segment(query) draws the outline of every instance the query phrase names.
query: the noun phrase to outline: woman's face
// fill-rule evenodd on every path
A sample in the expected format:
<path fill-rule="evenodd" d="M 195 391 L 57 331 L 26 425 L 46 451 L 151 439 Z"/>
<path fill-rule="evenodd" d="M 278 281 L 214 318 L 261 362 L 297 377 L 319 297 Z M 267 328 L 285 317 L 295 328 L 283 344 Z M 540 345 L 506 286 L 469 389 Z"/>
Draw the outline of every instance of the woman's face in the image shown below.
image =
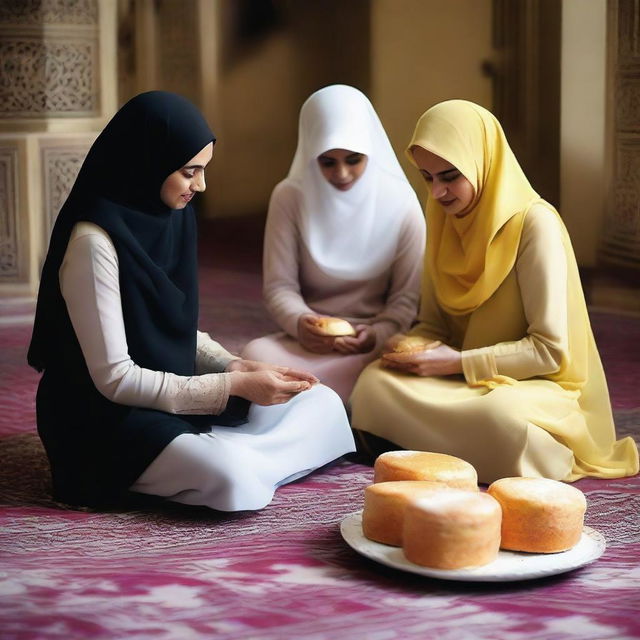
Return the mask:
<path fill-rule="evenodd" d="M 439 202 L 446 214 L 458 217 L 464 217 L 468 212 L 475 196 L 474 187 L 456 167 L 442 158 L 416 145 L 411 150 L 416 163 L 423 177 L 430 185 L 430 195 Z"/>
<path fill-rule="evenodd" d="M 211 160 L 213 153 L 213 142 L 211 142 L 189 161 L 189 162 L 166 178 L 161 187 L 160 196 L 163 203 L 172 209 L 183 209 L 197 192 L 203 192 L 206 187 L 204 175 L 204 169 Z"/>
<path fill-rule="evenodd" d="M 341 191 L 346 191 L 350 189 L 365 171 L 367 164 L 367 156 L 361 153 L 343 149 L 332 149 L 321 154 L 317 159 L 321 172 L 324 177 L 332 186 Z"/>

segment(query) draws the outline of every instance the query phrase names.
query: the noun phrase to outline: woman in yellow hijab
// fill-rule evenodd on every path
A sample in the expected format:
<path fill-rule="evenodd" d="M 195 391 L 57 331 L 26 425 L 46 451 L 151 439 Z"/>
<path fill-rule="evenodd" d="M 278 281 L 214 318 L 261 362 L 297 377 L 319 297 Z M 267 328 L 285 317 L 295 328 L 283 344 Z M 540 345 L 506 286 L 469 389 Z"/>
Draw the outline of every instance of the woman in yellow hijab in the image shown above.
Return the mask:
<path fill-rule="evenodd" d="M 505 476 L 540 476 L 571 482 L 585 476 L 609 478 L 628 476 L 638 473 L 638 450 L 632 438 L 616 439 L 606 381 L 591 329 L 573 250 L 566 230 L 556 210 L 536 194 L 512 153 L 498 120 L 484 108 L 468 101 L 450 100 L 430 108 L 419 120 L 406 154 L 427 181 L 429 193 L 426 208 L 428 235 L 419 322 L 410 333 L 442 342 L 438 347 L 413 353 L 389 351 L 363 371 L 351 396 L 352 426 L 361 434 L 365 445 L 441 452 L 461 457 L 475 466 L 481 482 L 488 483 Z"/>

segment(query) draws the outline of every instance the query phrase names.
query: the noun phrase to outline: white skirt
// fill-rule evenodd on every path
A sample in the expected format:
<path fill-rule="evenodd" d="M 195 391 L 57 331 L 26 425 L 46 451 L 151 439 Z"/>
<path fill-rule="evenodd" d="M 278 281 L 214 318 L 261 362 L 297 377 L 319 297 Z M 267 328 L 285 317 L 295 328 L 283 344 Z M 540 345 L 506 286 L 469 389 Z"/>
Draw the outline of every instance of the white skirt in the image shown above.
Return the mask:
<path fill-rule="evenodd" d="M 347 453 L 355 451 L 355 445 L 344 407 L 338 396 L 326 386 L 318 384 L 284 404 L 269 406 L 251 405 L 247 423 L 238 427 L 213 426 L 210 432 L 198 434 L 183 434 L 175 438 L 140 476 L 130 489 L 135 492 L 160 496 L 179 503 L 204 506 L 223 511 L 254 510 L 262 508 L 271 501 L 277 487 L 301 477 Z"/>

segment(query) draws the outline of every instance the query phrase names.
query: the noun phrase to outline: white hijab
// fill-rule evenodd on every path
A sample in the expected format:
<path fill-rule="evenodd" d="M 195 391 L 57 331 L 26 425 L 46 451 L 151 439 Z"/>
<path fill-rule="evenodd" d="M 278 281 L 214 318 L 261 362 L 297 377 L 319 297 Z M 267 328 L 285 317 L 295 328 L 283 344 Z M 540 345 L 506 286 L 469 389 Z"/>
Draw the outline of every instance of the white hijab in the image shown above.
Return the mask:
<path fill-rule="evenodd" d="M 410 214 L 421 215 L 416 195 L 407 180 L 378 117 L 367 97 L 357 89 L 344 85 L 332 85 L 319 90 L 310 96 L 303 105 L 300 112 L 298 146 L 286 181 L 296 186 L 301 193 L 300 223 L 302 239 L 318 267 L 330 276 L 346 280 L 365 280 L 379 275 L 390 267 L 396 255 L 402 218 Z M 321 154 L 332 149 L 343 149 L 364 154 L 368 157 L 366 169 L 350 190 L 343 192 L 332 186 L 322 175 L 317 159 Z"/>

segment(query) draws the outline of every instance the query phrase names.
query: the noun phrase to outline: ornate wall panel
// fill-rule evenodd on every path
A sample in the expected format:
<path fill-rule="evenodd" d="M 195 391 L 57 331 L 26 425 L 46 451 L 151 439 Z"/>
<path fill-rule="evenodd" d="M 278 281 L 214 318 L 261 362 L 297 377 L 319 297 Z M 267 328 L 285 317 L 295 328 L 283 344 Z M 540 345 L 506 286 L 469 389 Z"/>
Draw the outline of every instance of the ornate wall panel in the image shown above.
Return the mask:
<path fill-rule="evenodd" d="M 115 32 L 116 0 L 0 0 L 0 298 L 35 294 L 42 259 L 54 221 L 71 187 L 91 143 L 116 101 L 108 92 L 115 92 L 116 36 Z"/>
<path fill-rule="evenodd" d="M 618 136 L 616 143 L 615 171 L 601 250 L 602 261 L 606 264 L 640 270 L 640 135 L 626 137 Z"/>
<path fill-rule="evenodd" d="M 34 0 L 15 0 L 0 3 L 0 23 L 6 23 L 16 25 L 40 25 L 44 23 L 53 24 L 70 24 L 95 25 L 98 20 L 98 9 L 96 0 Z"/>
<path fill-rule="evenodd" d="M 627 75 L 619 80 L 616 92 L 616 128 L 618 132 L 640 133 L 640 62 L 639 60 L 637 77 L 631 74 Z"/>
<path fill-rule="evenodd" d="M 623 67 L 626 65 L 640 64 L 640 8 L 637 0 L 619 0 L 617 9 L 618 17 L 618 38 L 619 66 Z"/>
<path fill-rule="evenodd" d="M 99 114 L 99 94 L 100 90 L 98 56 L 99 48 L 99 21 L 98 0 L 23 0 L 11 2 L 0 2 L 0 119 L 14 119 L 58 117 L 92 117 Z"/>
<path fill-rule="evenodd" d="M 0 146 L 0 282 L 12 282 L 19 281 L 21 277 L 21 266 L 22 262 L 18 215 L 19 210 L 17 181 L 18 177 L 18 149 L 14 146 Z"/>
<path fill-rule="evenodd" d="M 44 140 L 41 144 L 41 158 L 44 220 L 42 228 L 43 236 L 43 246 L 47 246 L 53 224 L 72 187 L 79 170 L 91 144 L 92 140 L 83 138 L 74 143 L 67 140 Z"/>
<path fill-rule="evenodd" d="M 600 256 L 603 264 L 622 269 L 636 279 L 640 270 L 640 0 L 610 0 L 608 29 L 611 46 L 610 73 L 613 80 L 613 119 L 612 136 L 614 149 L 613 156 L 613 170 Z"/>
<path fill-rule="evenodd" d="M 97 67 L 98 44 L 95 38 L 61 36 L 44 40 L 37 36 L 25 35 L 17 37 L 2 37 L 0 41 L 1 79 L 0 84 L 0 119 L 61 116 L 89 117 L 99 114 Z"/>

